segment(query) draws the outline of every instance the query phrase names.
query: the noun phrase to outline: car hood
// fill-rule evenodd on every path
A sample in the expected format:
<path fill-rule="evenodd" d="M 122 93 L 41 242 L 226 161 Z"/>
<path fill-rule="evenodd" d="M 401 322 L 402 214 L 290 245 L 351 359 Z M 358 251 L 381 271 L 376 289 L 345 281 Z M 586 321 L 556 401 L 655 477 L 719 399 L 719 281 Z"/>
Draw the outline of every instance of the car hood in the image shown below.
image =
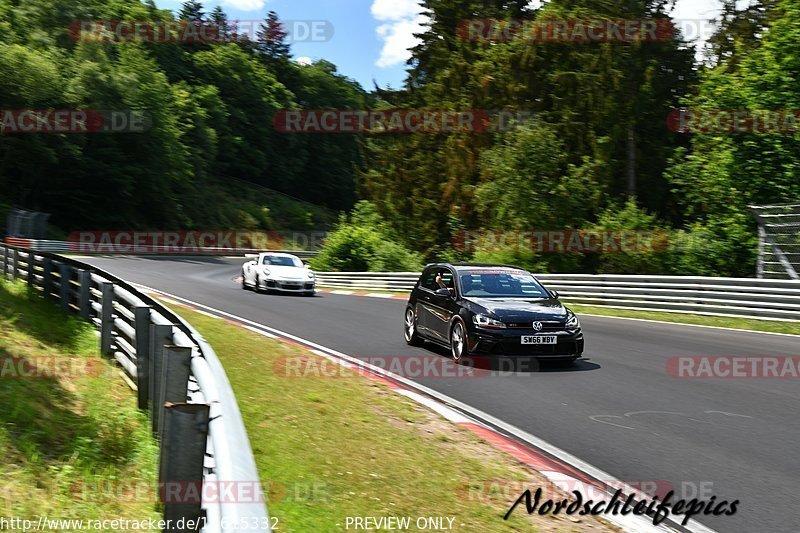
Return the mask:
<path fill-rule="evenodd" d="M 559 300 L 554 298 L 465 298 L 466 301 L 472 303 L 474 312 L 481 312 L 481 309 L 475 309 L 475 305 L 503 321 L 554 320 L 564 320 L 566 316 L 566 310 Z"/>
<path fill-rule="evenodd" d="M 283 279 L 307 279 L 307 273 L 309 270 L 303 267 L 299 267 L 276 265 L 263 265 L 263 267 L 269 269 L 271 277 Z"/>

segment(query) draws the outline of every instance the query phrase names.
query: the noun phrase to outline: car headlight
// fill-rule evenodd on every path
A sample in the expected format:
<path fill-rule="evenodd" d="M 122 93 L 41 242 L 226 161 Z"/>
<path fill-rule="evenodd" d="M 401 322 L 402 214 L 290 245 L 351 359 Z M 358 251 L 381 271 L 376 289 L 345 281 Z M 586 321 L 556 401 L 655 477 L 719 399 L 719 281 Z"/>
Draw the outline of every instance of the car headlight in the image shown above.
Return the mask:
<path fill-rule="evenodd" d="M 498 329 L 507 327 L 505 323 L 491 318 L 482 314 L 478 314 L 473 317 L 473 321 L 478 327 L 487 328 L 494 328 Z"/>
<path fill-rule="evenodd" d="M 567 320 L 565 326 L 569 329 L 575 329 L 581 326 L 577 316 L 571 310 L 567 309 Z"/>
<path fill-rule="evenodd" d="M 270 271 L 268 268 L 264 268 L 262 271 L 262 274 L 267 276 L 270 275 L 271 272 Z"/>
<path fill-rule="evenodd" d="M 315 276 L 313 272 L 308 272 L 307 274 L 309 279 L 314 279 Z"/>

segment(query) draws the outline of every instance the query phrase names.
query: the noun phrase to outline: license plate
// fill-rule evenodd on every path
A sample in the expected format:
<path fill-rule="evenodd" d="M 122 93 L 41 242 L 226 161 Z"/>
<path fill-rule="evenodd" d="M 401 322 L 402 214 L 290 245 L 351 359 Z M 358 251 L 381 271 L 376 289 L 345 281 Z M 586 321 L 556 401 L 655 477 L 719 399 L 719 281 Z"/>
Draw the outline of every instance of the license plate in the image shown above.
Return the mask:
<path fill-rule="evenodd" d="M 521 344 L 524 345 L 554 344 L 557 344 L 557 336 L 521 336 Z"/>

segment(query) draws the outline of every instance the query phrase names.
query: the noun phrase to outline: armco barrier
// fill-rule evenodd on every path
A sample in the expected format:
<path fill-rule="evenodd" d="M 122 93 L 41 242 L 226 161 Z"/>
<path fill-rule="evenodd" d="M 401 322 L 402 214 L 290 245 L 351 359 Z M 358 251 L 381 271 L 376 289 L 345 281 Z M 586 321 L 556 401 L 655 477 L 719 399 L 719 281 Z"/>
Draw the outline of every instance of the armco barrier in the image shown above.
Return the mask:
<path fill-rule="evenodd" d="M 541 274 L 536 277 L 551 290 L 557 290 L 564 300 L 580 304 L 627 309 L 671 312 L 786 321 L 800 321 L 800 281 L 744 278 L 620 275 Z M 342 289 L 411 291 L 419 276 L 418 272 L 316 272 L 318 285 Z"/>
<path fill-rule="evenodd" d="M 6 237 L 5 244 L 10 246 L 44 252 L 84 255 L 113 255 L 103 250 L 102 246 L 98 245 L 101 251 L 95 254 L 91 254 L 81 249 L 79 243 L 73 243 L 65 241 L 39 240 L 22 238 Z M 134 250 L 125 254 L 112 254 L 116 255 L 165 255 L 199 255 L 218 256 L 222 255 L 241 256 L 262 252 L 266 250 L 237 248 L 223 248 L 215 247 L 205 248 L 199 247 L 190 254 L 186 252 L 180 253 L 176 252 L 174 247 L 166 247 L 147 246 L 138 252 Z M 301 250 L 271 250 L 272 252 L 293 254 L 301 258 L 310 258 L 316 256 L 318 252 Z"/>
<path fill-rule="evenodd" d="M 152 428 L 160 447 L 159 482 L 204 483 L 247 485 L 253 493 L 260 491 L 259 475 L 235 396 L 222 366 L 212 348 L 188 323 L 155 300 L 121 279 L 90 265 L 54 254 L 0 244 L 0 271 L 5 279 L 23 279 L 33 291 L 56 302 L 65 310 L 93 323 L 99 331 L 102 352 L 116 360 L 124 371 L 137 385 L 138 407 L 151 412 Z M 236 531 L 248 524 L 258 524 L 261 531 L 269 531 L 269 518 L 263 498 L 251 497 L 244 501 L 227 501 L 223 498 L 206 499 L 203 490 L 203 501 L 188 505 L 184 502 L 164 502 L 164 519 L 205 517 L 204 533 Z"/>

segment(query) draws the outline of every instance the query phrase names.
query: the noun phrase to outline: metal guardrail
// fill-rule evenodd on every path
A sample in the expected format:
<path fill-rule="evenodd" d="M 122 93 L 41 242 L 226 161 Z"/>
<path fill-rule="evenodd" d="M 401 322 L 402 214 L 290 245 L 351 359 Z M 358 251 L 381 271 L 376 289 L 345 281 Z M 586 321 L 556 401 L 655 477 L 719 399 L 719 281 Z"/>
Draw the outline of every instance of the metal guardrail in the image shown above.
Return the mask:
<path fill-rule="evenodd" d="M 800 321 L 800 281 L 741 278 L 669 276 L 561 274 L 542 274 L 535 276 L 550 289 L 557 290 L 563 299 L 580 304 L 624 309 L 658 311 L 786 321 Z M 416 283 L 420 273 L 410 272 L 316 272 L 317 283 L 322 286 L 344 289 L 410 291 Z"/>
<path fill-rule="evenodd" d="M 112 252 L 114 245 L 108 244 L 108 251 L 104 251 L 104 245 L 95 245 L 99 251 L 95 253 L 88 252 L 80 243 L 75 242 L 6 237 L 5 243 L 10 246 L 44 252 L 85 255 L 199 255 L 218 256 L 222 255 L 241 256 L 262 252 L 267 250 L 255 249 L 210 247 L 205 248 L 199 247 L 190 254 L 186 252 L 176 252 L 175 247 L 146 245 L 138 248 L 131 246 L 131 251 L 124 253 Z M 319 253 L 317 251 L 299 250 L 269 250 L 273 252 L 293 254 L 303 259 L 314 257 Z"/>
<path fill-rule="evenodd" d="M 64 311 L 73 313 L 94 324 L 99 331 L 101 352 L 115 359 L 127 375 L 136 382 L 138 408 L 150 411 L 153 431 L 160 444 L 159 491 L 164 507 L 164 520 L 172 520 L 173 528 L 164 531 L 179 531 L 174 526 L 180 518 L 197 520 L 205 516 L 203 532 L 212 533 L 235 531 L 257 523 L 261 531 L 270 531 L 270 523 L 255 462 L 235 396 L 219 359 L 204 338 L 178 315 L 126 282 L 96 267 L 51 253 L 0 245 L 0 272 L 4 279 L 24 280 L 32 290 L 60 305 Z M 172 501 L 165 497 L 165 487 L 189 493 L 193 488 L 202 496 L 196 500 Z M 234 496 L 243 485 L 249 496 L 240 500 L 217 497 L 225 487 L 232 487 Z M 201 488 L 215 484 L 208 492 Z"/>

